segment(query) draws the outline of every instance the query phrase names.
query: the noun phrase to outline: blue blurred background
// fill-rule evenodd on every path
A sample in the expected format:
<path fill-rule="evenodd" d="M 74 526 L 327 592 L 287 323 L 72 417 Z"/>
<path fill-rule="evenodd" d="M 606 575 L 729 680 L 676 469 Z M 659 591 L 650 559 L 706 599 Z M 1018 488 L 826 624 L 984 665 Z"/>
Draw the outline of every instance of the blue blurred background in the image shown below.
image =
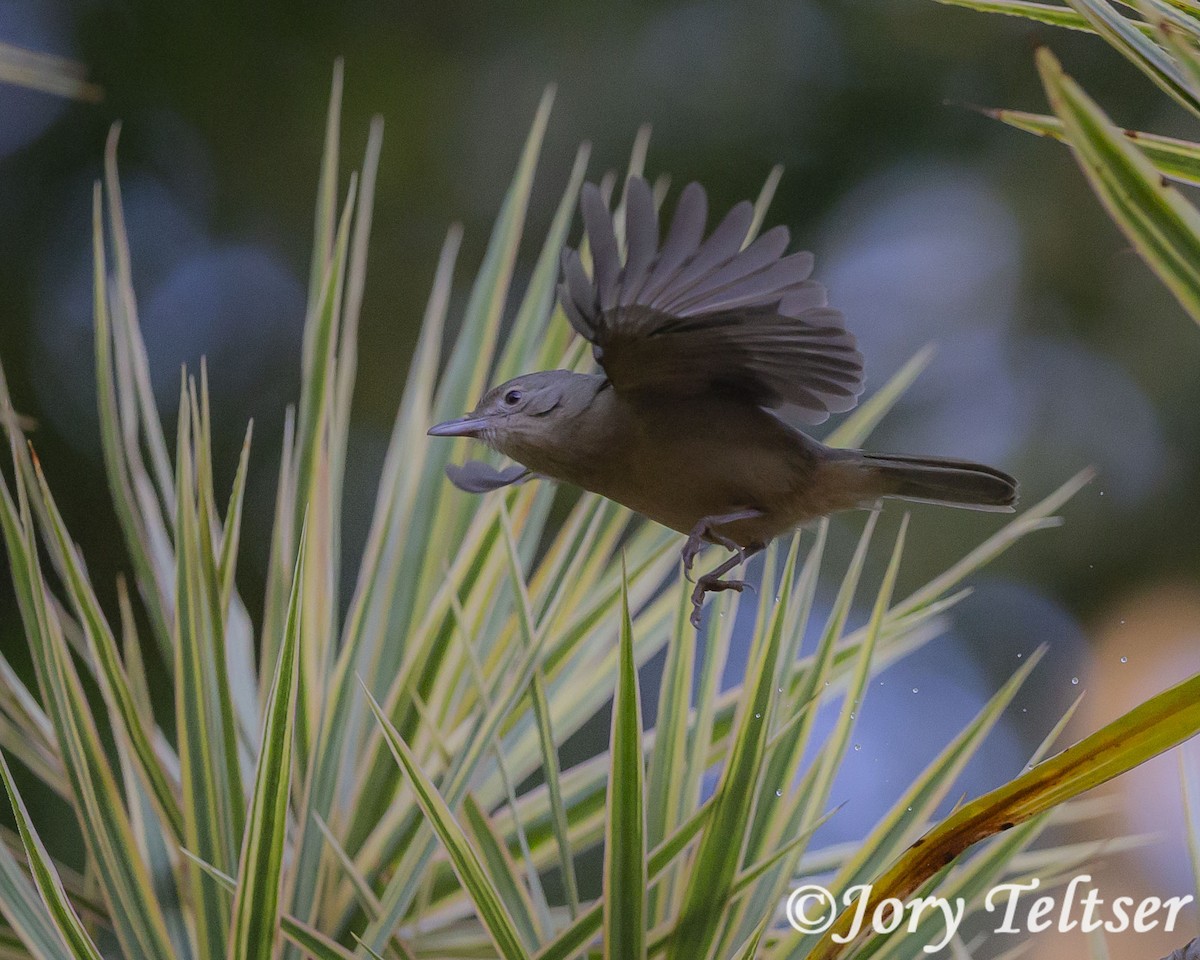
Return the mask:
<path fill-rule="evenodd" d="M 453 220 L 465 223 L 464 277 L 477 262 L 543 85 L 556 81 L 558 94 L 529 224 L 534 238 L 547 226 L 579 140 L 593 142 L 592 176 L 622 167 L 638 125 L 653 124 L 648 172 L 706 184 L 716 211 L 756 192 L 774 163 L 787 168 L 769 221 L 788 223 L 862 343 L 870 385 L 879 386 L 925 343 L 939 345 L 933 364 L 872 440 L 873 448 L 979 458 L 1017 474 L 1030 504 L 1090 463 L 1100 476 L 1066 508 L 1067 528 L 1034 536 L 978 577 L 948 636 L 886 674 L 863 707 L 862 726 L 837 799 L 850 801 L 826 839 L 853 840 L 1038 644 L 1050 652 L 961 788 L 974 794 L 1017 774 L 1043 734 L 1083 688 L 1091 691 L 1073 730 L 1089 730 L 1200 666 L 1200 527 L 1199 334 L 1106 218 L 1065 148 L 998 125 L 967 104 L 1045 109 L 1031 50 L 1044 40 L 1121 125 L 1200 139 L 1177 109 L 1098 40 L 915 0 L 512 4 L 357 2 L 164 4 L 148 0 L 0 0 L 0 40 L 83 61 L 105 100 L 90 105 L 0 86 L 0 354 L 22 412 L 36 421 L 35 443 L 99 585 L 126 566 L 108 501 L 96 431 L 90 309 L 90 195 L 110 123 L 123 121 L 120 159 L 135 278 L 156 393 L 170 423 L 181 366 L 209 357 L 220 469 L 227 483 L 248 417 L 257 423 L 242 590 L 257 608 L 283 409 L 296 395 L 314 192 L 332 60 L 346 57 L 345 148 L 354 163 L 373 112 L 387 120 L 366 294 L 347 509 L 349 551 L 364 534 L 376 477 L 443 232 Z M 1189 890 L 1174 757 L 1124 778 L 1109 833 L 1159 831 L 1165 840 L 1122 862 L 1114 882 L 1166 896 Z M 997 518 L 917 508 L 901 591 L 920 584 L 1000 525 Z M 6 576 L 0 594 L 0 643 L 20 663 L 24 644 Z M 838 519 L 832 555 L 845 559 L 862 520 Z M 902 510 L 887 510 L 880 533 L 893 534 Z M 1141 938 L 1128 955 L 1151 956 L 1154 941 Z"/>

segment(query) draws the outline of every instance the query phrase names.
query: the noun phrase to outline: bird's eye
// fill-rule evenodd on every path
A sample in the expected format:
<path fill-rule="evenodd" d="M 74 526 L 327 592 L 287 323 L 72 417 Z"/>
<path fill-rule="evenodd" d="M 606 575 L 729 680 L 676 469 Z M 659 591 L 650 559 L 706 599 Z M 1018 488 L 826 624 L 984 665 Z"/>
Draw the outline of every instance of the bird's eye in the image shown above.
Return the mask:
<path fill-rule="evenodd" d="M 507 392 L 503 398 L 505 405 L 512 406 L 516 404 L 522 399 L 522 392 L 514 389 Z"/>

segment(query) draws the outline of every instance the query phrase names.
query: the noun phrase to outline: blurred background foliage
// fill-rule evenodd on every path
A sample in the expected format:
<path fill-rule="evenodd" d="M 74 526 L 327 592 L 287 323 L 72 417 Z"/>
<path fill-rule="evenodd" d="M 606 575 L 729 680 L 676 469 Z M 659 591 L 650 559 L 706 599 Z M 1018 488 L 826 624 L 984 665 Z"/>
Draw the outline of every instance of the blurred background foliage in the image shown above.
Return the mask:
<path fill-rule="evenodd" d="M 105 94 L 101 103 L 76 102 L 2 85 L 0 90 L 0 353 L 66 517 L 102 590 L 126 564 L 102 472 L 92 374 L 90 195 L 110 122 L 122 120 L 121 167 L 142 323 L 165 424 L 174 420 L 180 366 L 209 356 L 219 488 L 228 485 L 248 417 L 256 421 L 241 590 L 258 610 L 284 406 L 296 398 L 312 207 L 332 60 L 346 57 L 345 151 L 356 156 L 373 112 L 388 122 L 377 196 L 347 486 L 347 554 L 358 556 L 386 440 L 446 224 L 465 223 L 464 264 L 477 263 L 543 85 L 559 86 L 529 227 L 536 237 L 548 224 L 579 140 L 593 142 L 591 177 L 622 167 L 639 124 L 653 124 L 647 171 L 705 183 L 716 211 L 756 192 L 773 164 L 786 167 L 769 221 L 788 223 L 860 339 L 876 387 L 929 341 L 939 348 L 928 370 L 871 442 L 874 448 L 976 457 L 1017 473 L 1029 504 L 1090 462 L 1100 477 L 1068 506 L 1068 529 L 1033 539 L 992 567 L 956 619 L 955 633 L 890 671 L 864 712 L 860 746 L 846 761 L 842 794 L 854 801 L 828 828 L 831 839 L 852 839 L 1040 642 L 1051 651 L 965 783 L 974 793 L 1010 777 L 1081 687 L 1096 691 L 1080 714 L 1087 730 L 1199 667 L 1200 437 L 1193 420 L 1200 393 L 1200 334 L 1110 223 L 1066 149 L 983 118 L 971 104 L 1046 111 L 1032 50 L 1043 41 L 1120 125 L 1197 139 L 1194 122 L 1098 39 L 915 0 L 512 4 L 356 2 L 162 4 L 149 0 L 0 0 L 0 41 L 78 59 Z M 1183 892 L 1189 883 L 1175 820 L 1176 766 L 1168 760 L 1124 779 L 1120 831 L 1162 830 L 1169 841 L 1147 849 L 1133 865 L 1151 893 Z M 903 577 L 921 583 L 999 522 L 993 518 L 917 508 Z M 25 643 L 5 574 L 0 599 L 0 645 L 20 664 Z M 834 524 L 844 555 L 862 523 L 852 515 Z"/>

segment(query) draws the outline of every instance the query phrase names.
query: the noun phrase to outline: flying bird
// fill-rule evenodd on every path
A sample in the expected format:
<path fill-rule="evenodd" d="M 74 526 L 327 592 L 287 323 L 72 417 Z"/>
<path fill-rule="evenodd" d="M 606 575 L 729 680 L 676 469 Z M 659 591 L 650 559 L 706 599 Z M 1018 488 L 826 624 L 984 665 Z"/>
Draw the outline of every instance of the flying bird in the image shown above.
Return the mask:
<path fill-rule="evenodd" d="M 481 493 L 540 476 L 591 490 L 687 536 L 681 555 L 687 576 L 705 542 L 724 546 L 733 554 L 695 582 L 691 620 L 697 627 L 706 592 L 744 589 L 748 581 L 723 578 L 777 536 L 834 511 L 871 506 L 886 497 L 1010 513 L 1017 499 L 1017 482 L 997 469 L 963 460 L 882 454 L 828 447 L 785 422 L 776 410 L 811 424 L 852 409 L 863 390 L 863 359 L 839 311 L 828 306 L 825 288 L 810 278 L 815 260 L 809 252 L 788 253 L 788 228 L 779 225 L 748 242 L 754 207 L 745 201 L 734 206 L 706 239 L 707 197 L 697 182 L 683 188 L 662 244 L 652 190 L 644 179 L 632 176 L 626 186 L 626 253 L 622 259 L 610 210 L 596 185 L 584 184 L 580 202 L 592 264 L 590 276 L 578 249 L 564 249 L 558 298 L 566 318 L 591 345 L 601 372 L 544 371 L 522 375 L 490 390 L 471 413 L 430 428 L 433 437 L 475 437 L 517 463 L 501 471 L 479 461 L 447 466 L 448 479 L 465 491 Z"/>

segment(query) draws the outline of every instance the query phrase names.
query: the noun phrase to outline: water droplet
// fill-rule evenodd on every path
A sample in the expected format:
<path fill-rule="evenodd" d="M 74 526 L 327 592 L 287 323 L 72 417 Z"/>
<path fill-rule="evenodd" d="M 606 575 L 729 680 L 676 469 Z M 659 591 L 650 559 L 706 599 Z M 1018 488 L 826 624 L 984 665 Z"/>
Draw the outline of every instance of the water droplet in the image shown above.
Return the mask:
<path fill-rule="evenodd" d="M 777 789 L 774 794 L 778 797 L 782 797 L 782 791 L 781 789 Z"/>
<path fill-rule="evenodd" d="M 1125 625 L 1126 621 L 1126 620 L 1122 618 L 1119 622 L 1120 622 L 1120 625 Z"/>
<path fill-rule="evenodd" d="M 908 806 L 907 809 L 908 812 L 912 812 L 913 808 L 912 806 Z"/>
<path fill-rule="evenodd" d="M 1018 659 L 1021 659 L 1023 657 L 1023 653 L 1018 652 L 1016 655 Z"/>
<path fill-rule="evenodd" d="M 918 694 L 919 692 L 919 688 L 917 687 L 913 687 L 912 689 L 912 693 L 914 694 Z"/>
<path fill-rule="evenodd" d="M 1072 677 L 1071 681 L 1072 685 L 1078 685 L 1079 681 L 1079 677 Z"/>
<path fill-rule="evenodd" d="M 854 750 L 856 751 L 860 751 L 861 749 L 861 744 L 854 744 Z"/>
<path fill-rule="evenodd" d="M 852 720 L 856 719 L 856 716 L 854 712 L 849 713 L 849 719 Z"/>
<path fill-rule="evenodd" d="M 830 682 L 831 681 L 827 680 L 824 683 L 825 688 L 830 686 Z"/>
<path fill-rule="evenodd" d="M 756 720 L 757 719 L 761 719 L 762 714 L 758 712 L 756 712 L 754 716 Z"/>
<path fill-rule="evenodd" d="M 1122 656 L 1119 661 L 1123 664 L 1124 664 L 1128 662 L 1128 658 L 1126 656 Z"/>

